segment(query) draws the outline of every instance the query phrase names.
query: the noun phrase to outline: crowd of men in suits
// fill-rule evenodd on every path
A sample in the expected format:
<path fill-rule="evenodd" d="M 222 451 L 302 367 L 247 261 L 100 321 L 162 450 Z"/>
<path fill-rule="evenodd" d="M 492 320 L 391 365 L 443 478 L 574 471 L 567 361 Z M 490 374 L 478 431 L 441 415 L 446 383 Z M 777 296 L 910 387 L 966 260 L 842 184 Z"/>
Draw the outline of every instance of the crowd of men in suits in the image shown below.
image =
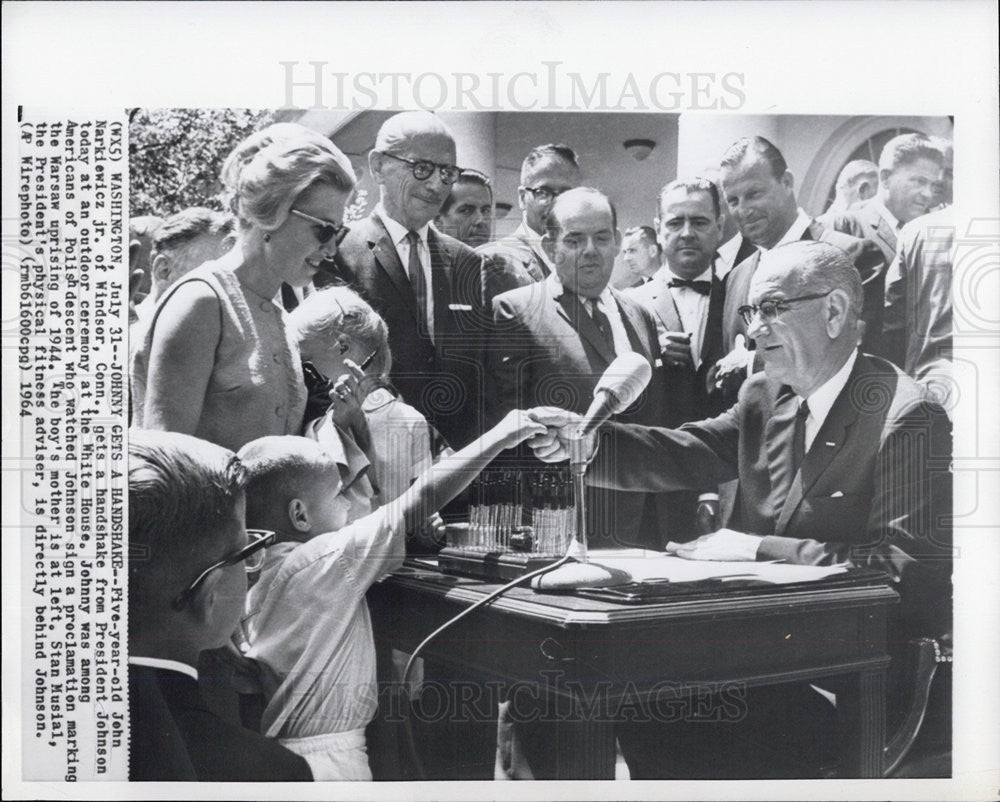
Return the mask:
<path fill-rule="evenodd" d="M 511 235 L 492 240 L 493 189 L 489 176 L 456 166 L 456 141 L 444 123 L 428 112 L 403 112 L 383 123 L 367 160 L 380 200 L 368 216 L 353 223 L 315 284 L 348 283 L 372 305 L 388 325 L 392 386 L 457 449 L 468 444 L 513 408 L 555 407 L 572 416 L 588 409 L 596 383 L 616 357 L 630 351 L 647 358 L 653 377 L 640 399 L 614 422 L 615 446 L 597 449 L 591 469 L 588 529 L 596 545 L 636 545 L 659 550 L 688 542 L 678 553 L 697 559 L 777 559 L 817 563 L 854 559 L 887 569 L 905 593 L 907 632 L 949 627 L 950 535 L 938 526 L 950 506 L 949 420 L 936 402 L 948 382 L 950 353 L 950 243 L 940 235 L 949 221 L 951 148 L 916 133 L 897 136 L 885 145 L 878 164 L 850 162 L 841 173 L 834 205 L 819 219 L 799 207 L 794 180 L 778 147 L 752 134 L 730 145 L 711 174 L 664 180 L 652 217 L 621 232 L 613 196 L 583 184 L 578 155 L 566 144 L 540 144 L 524 156 L 518 190 L 521 223 Z M 517 462 L 565 457 L 562 438 L 572 418 L 551 413 L 549 436 L 520 450 Z M 695 527 L 696 498 L 722 489 L 722 527 L 710 541 Z M 501 770 L 509 776 L 545 776 L 545 766 L 518 767 L 507 754 Z M 225 228 L 199 218 L 199 231 L 220 247 Z M 646 745 L 635 746 L 636 766 L 660 764 Z M 611 286 L 618 255 L 628 270 L 623 288 Z M 158 247 L 164 253 L 188 241 L 176 236 Z"/>

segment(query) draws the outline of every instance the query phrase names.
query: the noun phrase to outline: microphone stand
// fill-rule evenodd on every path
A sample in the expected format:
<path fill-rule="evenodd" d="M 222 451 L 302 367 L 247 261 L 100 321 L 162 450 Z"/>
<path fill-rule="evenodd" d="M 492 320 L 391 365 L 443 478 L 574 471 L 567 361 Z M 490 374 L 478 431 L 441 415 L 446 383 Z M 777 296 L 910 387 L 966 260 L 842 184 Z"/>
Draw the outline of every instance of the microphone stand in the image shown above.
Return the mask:
<path fill-rule="evenodd" d="M 569 440 L 570 458 L 570 468 L 573 481 L 575 499 L 577 539 L 581 548 L 579 559 L 582 563 L 588 563 L 588 545 L 586 519 L 585 486 L 585 475 L 590 455 L 586 453 L 588 438 L 581 436 Z"/>

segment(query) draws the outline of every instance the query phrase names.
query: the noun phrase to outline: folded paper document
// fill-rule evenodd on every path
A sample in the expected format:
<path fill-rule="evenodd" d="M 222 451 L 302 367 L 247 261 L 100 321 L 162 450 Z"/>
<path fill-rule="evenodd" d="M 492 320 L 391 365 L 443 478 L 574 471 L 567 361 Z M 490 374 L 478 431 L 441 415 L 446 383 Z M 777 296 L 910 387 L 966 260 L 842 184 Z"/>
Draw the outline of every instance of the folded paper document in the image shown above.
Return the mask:
<path fill-rule="evenodd" d="M 723 580 L 756 580 L 776 584 L 787 584 L 817 580 L 846 571 L 846 565 L 824 566 L 793 565 L 780 562 L 764 562 L 742 561 L 737 562 L 689 560 L 655 551 L 636 549 L 608 549 L 604 550 L 591 550 L 588 561 L 629 575 L 632 582 L 693 582 L 712 579 Z"/>

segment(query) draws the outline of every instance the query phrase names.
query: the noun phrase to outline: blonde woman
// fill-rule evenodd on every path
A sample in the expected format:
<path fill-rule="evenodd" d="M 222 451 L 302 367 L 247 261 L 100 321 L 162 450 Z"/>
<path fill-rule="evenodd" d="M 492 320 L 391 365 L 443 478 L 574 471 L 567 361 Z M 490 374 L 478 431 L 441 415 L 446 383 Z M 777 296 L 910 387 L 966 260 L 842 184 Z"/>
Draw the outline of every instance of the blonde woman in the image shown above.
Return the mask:
<path fill-rule="evenodd" d="M 233 450 L 260 436 L 300 433 L 306 397 L 297 347 L 286 331 L 284 311 L 276 301 L 282 282 L 301 287 L 309 283 L 324 260 L 331 260 L 347 229 L 341 223 L 344 207 L 355 183 L 350 161 L 329 140 L 304 127 L 285 123 L 257 133 L 236 148 L 224 170 L 238 224 L 238 240 L 228 255 L 195 269 L 171 289 L 159 303 L 144 343 L 140 346 L 133 364 L 133 399 L 137 427 L 189 433 Z"/>

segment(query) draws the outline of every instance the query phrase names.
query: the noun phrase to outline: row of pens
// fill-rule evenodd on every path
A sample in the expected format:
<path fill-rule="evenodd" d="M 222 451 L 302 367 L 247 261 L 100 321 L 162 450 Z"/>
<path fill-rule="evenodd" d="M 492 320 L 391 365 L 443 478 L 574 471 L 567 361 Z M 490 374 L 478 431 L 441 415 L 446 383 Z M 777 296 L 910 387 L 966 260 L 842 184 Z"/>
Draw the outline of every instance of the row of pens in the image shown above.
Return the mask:
<path fill-rule="evenodd" d="M 566 552 L 575 536 L 576 514 L 572 481 L 567 468 L 523 471 L 509 469 L 487 469 L 472 483 L 468 527 L 449 528 L 449 546 L 483 552 L 518 552 L 560 556 Z"/>

